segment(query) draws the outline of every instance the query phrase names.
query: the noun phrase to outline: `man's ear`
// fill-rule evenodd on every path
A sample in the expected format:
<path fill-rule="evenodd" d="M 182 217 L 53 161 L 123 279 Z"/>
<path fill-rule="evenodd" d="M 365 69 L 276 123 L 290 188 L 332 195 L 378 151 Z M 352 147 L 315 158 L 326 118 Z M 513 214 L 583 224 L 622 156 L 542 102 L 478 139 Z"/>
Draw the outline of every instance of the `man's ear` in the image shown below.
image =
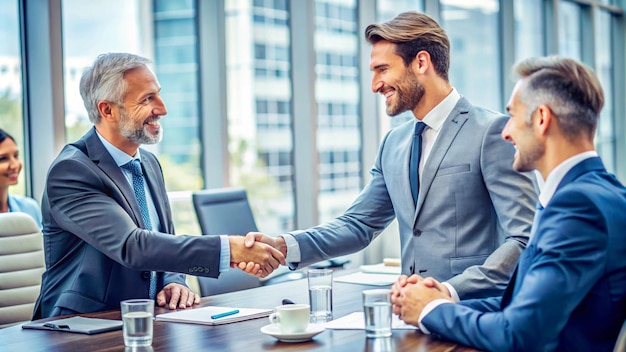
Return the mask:
<path fill-rule="evenodd" d="M 112 114 L 113 108 L 113 104 L 108 101 L 102 100 L 100 101 L 99 101 L 97 106 L 99 112 L 102 119 L 111 119 L 113 116 L 113 112 Z"/>
<path fill-rule="evenodd" d="M 541 105 L 537 108 L 537 112 L 533 121 L 533 123 L 537 128 L 540 134 L 546 135 L 548 130 L 553 122 L 554 116 L 550 108 L 546 105 Z"/>
<path fill-rule="evenodd" d="M 413 68 L 415 73 L 420 73 L 422 74 L 426 72 L 431 65 L 431 62 L 430 55 L 427 51 L 423 50 L 417 53 L 413 62 L 412 65 Z"/>

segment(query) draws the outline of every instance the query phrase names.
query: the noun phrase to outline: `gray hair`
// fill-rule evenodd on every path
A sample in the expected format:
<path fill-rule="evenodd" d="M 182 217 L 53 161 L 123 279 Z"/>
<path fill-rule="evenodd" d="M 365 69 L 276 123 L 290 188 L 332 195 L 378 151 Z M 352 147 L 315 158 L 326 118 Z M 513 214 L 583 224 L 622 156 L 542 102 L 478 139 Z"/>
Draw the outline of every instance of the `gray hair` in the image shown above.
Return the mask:
<path fill-rule="evenodd" d="M 557 119 L 559 127 L 566 138 L 573 141 L 583 135 L 593 140 L 598 121 L 604 102 L 603 90 L 597 77 L 591 69 L 572 59 L 555 56 L 527 58 L 515 65 L 514 71 L 519 77 L 527 79 L 526 87 L 520 93 L 520 99 L 527 107 L 528 115 L 526 120 L 530 122 L 531 114 L 541 105 L 547 105 Z"/>
<path fill-rule="evenodd" d="M 98 102 L 103 100 L 111 102 L 123 107 L 123 100 L 127 87 L 124 78 L 124 73 L 132 69 L 145 66 L 151 62 L 149 59 L 136 55 L 128 53 L 109 53 L 99 55 L 91 67 L 87 68 L 83 73 L 80 83 L 80 93 L 89 116 L 89 120 L 94 124 L 99 124 L 101 117 L 98 108 Z"/>

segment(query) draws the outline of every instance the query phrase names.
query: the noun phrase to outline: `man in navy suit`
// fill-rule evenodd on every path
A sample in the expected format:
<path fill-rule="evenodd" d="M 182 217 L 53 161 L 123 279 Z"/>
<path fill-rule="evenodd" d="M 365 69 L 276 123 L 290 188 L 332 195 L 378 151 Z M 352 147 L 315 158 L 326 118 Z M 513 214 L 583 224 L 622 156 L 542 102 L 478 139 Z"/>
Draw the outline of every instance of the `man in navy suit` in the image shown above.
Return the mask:
<path fill-rule="evenodd" d="M 545 182 L 540 194 L 538 209 L 530 242 L 520 257 L 516 271 L 502 297 L 468 300 L 454 305 L 444 293 L 441 284 L 430 277 L 423 280 L 420 276 L 402 277 L 392 287 L 393 310 L 405 322 L 419 326 L 423 332 L 485 350 L 496 351 L 611 351 L 626 315 L 626 215 L 626 189 L 604 167 L 594 148 L 593 138 L 604 99 L 600 83 L 592 71 L 574 60 L 556 57 L 526 59 L 516 66 L 516 73 L 521 77 L 515 87 L 507 108 L 511 116 L 502 133 L 503 138 L 517 146 L 513 166 L 518 171 L 538 170 Z"/>
<path fill-rule="evenodd" d="M 243 261 L 250 263 L 247 270 L 264 277 L 285 260 L 279 251 L 259 242 L 256 248 L 244 248 L 242 236 L 174 236 L 173 220 L 160 164 L 155 156 L 139 145 L 158 143 L 162 137 L 160 121 L 167 112 L 156 77 L 148 67 L 149 60 L 136 55 L 123 53 L 110 53 L 99 56 L 81 78 L 80 89 L 90 120 L 95 125 L 80 140 L 66 146 L 50 167 L 42 202 L 46 269 L 42 277 L 41 291 L 35 307 L 34 318 L 117 309 L 121 300 L 152 297 L 160 307 L 167 304 L 170 309 L 185 308 L 200 302 L 199 297 L 186 286 L 184 274 L 217 277 L 231 265 Z"/>

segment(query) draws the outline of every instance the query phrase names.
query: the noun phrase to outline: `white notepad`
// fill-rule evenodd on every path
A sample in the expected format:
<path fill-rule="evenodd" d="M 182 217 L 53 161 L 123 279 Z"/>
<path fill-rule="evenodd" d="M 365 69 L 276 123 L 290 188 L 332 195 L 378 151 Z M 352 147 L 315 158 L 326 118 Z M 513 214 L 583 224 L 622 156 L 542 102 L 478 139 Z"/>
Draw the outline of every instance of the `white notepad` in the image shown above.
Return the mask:
<path fill-rule="evenodd" d="M 383 286 L 389 286 L 396 282 L 400 274 L 375 274 L 360 272 L 356 272 L 348 275 L 340 276 L 334 279 L 334 281 L 338 282 L 360 284 L 366 285 Z"/>
<path fill-rule="evenodd" d="M 229 307 L 208 306 L 206 307 L 180 310 L 175 312 L 165 313 L 157 315 L 155 319 L 158 321 L 188 323 L 208 325 L 218 325 L 225 324 L 247 320 L 263 317 L 267 317 L 274 310 L 272 309 L 241 308 Z M 211 317 L 226 312 L 234 311 L 234 310 L 239 310 L 238 313 L 215 319 Z"/>
<path fill-rule="evenodd" d="M 400 275 L 402 267 L 398 266 L 388 266 L 383 263 L 368 265 L 360 265 L 360 271 L 364 273 L 379 274 L 383 274 Z"/>
<path fill-rule="evenodd" d="M 335 329 L 340 330 L 344 329 L 351 330 L 357 330 L 365 328 L 364 316 L 363 312 L 355 312 L 323 324 L 326 329 Z M 392 314 L 392 330 L 400 329 L 417 330 L 419 329 L 415 326 L 407 324 L 400 320 L 396 314 Z"/>

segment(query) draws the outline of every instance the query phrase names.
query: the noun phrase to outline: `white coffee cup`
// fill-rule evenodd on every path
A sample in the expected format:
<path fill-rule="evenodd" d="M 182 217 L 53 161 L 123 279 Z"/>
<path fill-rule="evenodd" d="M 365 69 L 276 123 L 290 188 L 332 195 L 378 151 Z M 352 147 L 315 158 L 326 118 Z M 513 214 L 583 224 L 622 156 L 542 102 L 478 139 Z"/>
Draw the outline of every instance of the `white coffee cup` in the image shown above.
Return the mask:
<path fill-rule="evenodd" d="M 276 311 L 269 316 L 269 321 L 273 324 L 277 324 L 283 333 L 289 334 L 294 333 L 300 333 L 306 331 L 309 323 L 309 317 L 310 305 L 306 304 L 288 304 L 275 307 Z"/>

